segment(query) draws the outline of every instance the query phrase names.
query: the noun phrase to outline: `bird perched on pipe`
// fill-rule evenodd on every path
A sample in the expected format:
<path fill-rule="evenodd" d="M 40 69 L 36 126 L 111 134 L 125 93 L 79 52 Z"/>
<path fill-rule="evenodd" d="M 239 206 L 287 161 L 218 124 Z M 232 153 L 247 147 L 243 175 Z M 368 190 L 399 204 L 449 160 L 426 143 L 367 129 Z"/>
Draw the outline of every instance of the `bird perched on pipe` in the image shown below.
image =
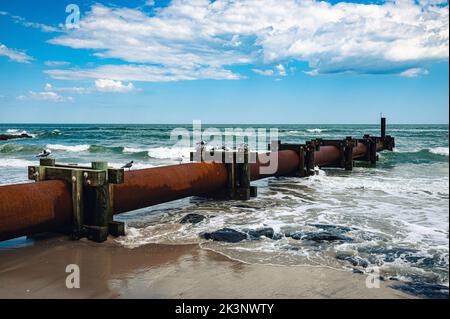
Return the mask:
<path fill-rule="evenodd" d="M 51 153 L 51 151 L 49 150 L 44 149 L 41 153 L 37 154 L 36 157 L 40 158 L 44 158 L 48 157 Z"/>
<path fill-rule="evenodd" d="M 124 169 L 128 168 L 130 170 L 134 163 L 134 161 L 131 161 L 129 162 L 120 168 Z"/>

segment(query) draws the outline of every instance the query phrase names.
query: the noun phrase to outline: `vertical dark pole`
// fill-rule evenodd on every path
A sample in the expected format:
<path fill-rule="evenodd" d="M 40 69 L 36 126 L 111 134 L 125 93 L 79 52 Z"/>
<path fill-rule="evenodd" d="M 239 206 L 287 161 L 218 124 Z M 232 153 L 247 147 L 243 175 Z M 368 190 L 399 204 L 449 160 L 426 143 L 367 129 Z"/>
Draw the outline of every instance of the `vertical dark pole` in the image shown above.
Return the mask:
<path fill-rule="evenodd" d="M 109 195 L 109 186 L 107 182 L 105 184 L 94 188 L 93 191 L 94 195 L 93 210 L 94 210 L 93 221 L 95 226 L 107 227 L 109 223 L 113 220 L 112 211 L 110 206 Z M 108 168 L 108 163 L 101 161 L 92 162 L 92 169 L 97 170 L 103 170 L 107 172 Z"/>
<path fill-rule="evenodd" d="M 381 117 L 381 137 L 384 138 L 385 138 L 386 134 L 386 119 L 385 117 Z"/>

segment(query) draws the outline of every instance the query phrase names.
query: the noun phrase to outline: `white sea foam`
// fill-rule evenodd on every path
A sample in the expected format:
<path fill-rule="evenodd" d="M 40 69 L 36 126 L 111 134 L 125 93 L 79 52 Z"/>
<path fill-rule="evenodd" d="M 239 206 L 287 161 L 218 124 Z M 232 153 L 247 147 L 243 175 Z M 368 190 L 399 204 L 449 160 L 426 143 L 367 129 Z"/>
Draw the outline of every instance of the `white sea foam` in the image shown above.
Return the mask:
<path fill-rule="evenodd" d="M 25 168 L 28 166 L 32 165 L 36 165 L 37 163 L 36 161 L 24 160 L 25 159 L 7 158 L 0 158 L 0 167 L 20 168 Z"/>
<path fill-rule="evenodd" d="M 321 133 L 327 130 L 325 129 L 316 128 L 312 129 L 307 129 L 308 132 L 313 133 Z"/>
<path fill-rule="evenodd" d="M 6 134 L 12 135 L 16 135 L 19 136 L 23 134 L 26 134 L 34 138 L 35 136 L 36 138 L 36 134 L 29 133 L 25 130 L 13 129 L 7 129 L 6 132 Z"/>
<path fill-rule="evenodd" d="M 190 155 L 190 151 L 194 151 L 194 148 L 190 148 L 164 147 L 158 147 L 156 148 L 152 148 L 148 150 L 148 156 L 153 158 L 160 159 L 189 159 Z"/>
<path fill-rule="evenodd" d="M 449 156 L 449 147 L 437 147 L 429 150 L 431 153 L 440 155 Z"/>
<path fill-rule="evenodd" d="M 137 153 L 144 152 L 147 150 L 140 148 L 135 148 L 129 147 L 125 147 L 123 152 L 126 153 Z"/>
<path fill-rule="evenodd" d="M 83 152 L 89 150 L 90 146 L 90 145 L 85 144 L 79 145 L 70 145 L 52 144 L 48 144 L 47 147 L 48 149 L 53 150 L 57 150 L 71 152 Z"/>

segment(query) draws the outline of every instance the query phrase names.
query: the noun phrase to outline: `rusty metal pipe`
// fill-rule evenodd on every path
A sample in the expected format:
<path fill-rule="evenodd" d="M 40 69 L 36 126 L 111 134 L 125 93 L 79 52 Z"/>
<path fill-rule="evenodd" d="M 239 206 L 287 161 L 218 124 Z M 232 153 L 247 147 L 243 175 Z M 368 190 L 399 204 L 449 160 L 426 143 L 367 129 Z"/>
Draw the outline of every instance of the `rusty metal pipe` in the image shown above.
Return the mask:
<path fill-rule="evenodd" d="M 219 163 L 190 163 L 185 164 L 131 171 L 125 173 L 125 184 L 114 185 L 114 213 L 117 214 L 190 196 L 204 195 L 227 186 L 227 174 L 226 165 Z M 42 182 L 0 186 L 0 240 L 4 240 L 45 231 L 54 230 L 70 224 L 72 219 L 71 188 L 65 181 L 44 181 Z M 256 180 L 276 175 L 280 176 L 289 175 L 296 171 L 299 166 L 299 157 L 294 151 L 286 150 L 277 153 L 278 159 L 278 168 L 274 174 L 260 174 L 260 168 L 265 165 L 260 160 L 250 165 L 252 180 Z M 337 161 L 340 155 L 338 148 L 331 146 L 323 146 L 315 154 L 315 165 L 325 165 Z M 353 151 L 353 158 L 363 157 L 367 151 L 367 147 L 359 142 Z M 376 149 L 382 150 L 384 146 L 380 142 Z"/>
<path fill-rule="evenodd" d="M 42 232 L 57 228 L 70 223 L 72 214 L 72 208 L 71 189 L 66 182 L 54 180 L 55 181 L 45 181 L 37 183 L 30 183 L 4 186 L 0 186 L 0 240 L 4 240 L 35 233 Z"/>
<path fill-rule="evenodd" d="M 252 181 L 261 179 L 276 175 L 278 176 L 289 175 L 298 170 L 299 164 L 299 158 L 296 152 L 290 150 L 278 151 L 280 152 L 275 153 L 278 157 L 277 169 L 275 173 L 271 174 L 265 174 L 261 173 L 261 168 L 268 165 L 267 159 L 269 158 L 268 156 L 263 159 L 260 155 L 259 157 L 258 155 L 256 163 L 250 163 L 250 175 Z M 267 156 L 271 153 L 266 153 Z"/>
<path fill-rule="evenodd" d="M 221 163 L 190 163 L 178 165 L 153 168 L 131 171 L 125 173 L 125 183 L 114 185 L 114 213 L 118 214 L 129 211 L 186 197 L 192 196 L 203 195 L 217 190 L 226 186 L 228 176 L 226 166 Z"/>

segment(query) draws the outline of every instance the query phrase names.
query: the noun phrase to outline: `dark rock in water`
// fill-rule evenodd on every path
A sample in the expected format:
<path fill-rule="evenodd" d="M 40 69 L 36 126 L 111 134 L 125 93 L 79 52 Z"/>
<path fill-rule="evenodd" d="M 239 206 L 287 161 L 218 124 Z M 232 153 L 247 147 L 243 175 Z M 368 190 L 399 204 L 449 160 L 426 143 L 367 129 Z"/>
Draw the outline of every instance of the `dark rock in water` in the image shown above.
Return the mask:
<path fill-rule="evenodd" d="M 206 217 L 202 215 L 196 214 L 186 214 L 180 221 L 180 223 L 183 224 L 187 223 L 196 224 L 204 220 Z"/>
<path fill-rule="evenodd" d="M 8 140 L 12 139 L 29 138 L 33 138 L 33 137 L 27 134 L 23 133 L 19 135 L 0 134 L 0 140 Z"/>
<path fill-rule="evenodd" d="M 364 271 L 363 271 L 359 269 L 353 268 L 353 273 L 358 274 L 364 274 Z"/>
<path fill-rule="evenodd" d="M 449 287 L 443 285 L 432 283 L 427 283 L 414 281 L 414 282 L 402 284 L 400 285 L 396 284 L 391 286 L 391 287 L 405 292 L 411 294 L 415 296 L 419 296 L 428 298 L 433 299 L 449 299 Z"/>
<path fill-rule="evenodd" d="M 248 233 L 251 239 L 258 239 L 262 236 L 264 236 L 271 239 L 274 237 L 274 232 L 273 228 L 269 227 L 263 227 L 265 228 L 260 228 L 253 230 L 249 230 Z"/>
<path fill-rule="evenodd" d="M 298 231 L 294 232 L 291 233 L 287 234 L 286 233 L 286 237 L 290 237 L 295 240 L 299 240 L 304 239 L 302 238 L 306 235 L 302 232 Z"/>
<path fill-rule="evenodd" d="M 331 230 L 331 231 L 344 232 L 348 232 L 356 229 L 356 228 L 344 226 L 328 224 L 309 224 L 309 225 L 326 231 Z"/>
<path fill-rule="evenodd" d="M 424 257 L 417 256 L 418 250 L 407 248 L 396 247 L 392 248 L 380 247 L 370 247 L 366 252 L 370 254 L 379 256 L 383 262 L 393 262 L 397 259 L 402 259 L 414 263 L 418 261 Z"/>
<path fill-rule="evenodd" d="M 219 241 L 235 243 L 247 239 L 247 234 L 228 228 L 224 228 L 210 233 L 205 233 L 201 234 L 202 237 L 206 239 L 210 239 L 215 241 Z"/>
<path fill-rule="evenodd" d="M 392 281 L 399 281 L 399 278 L 395 276 L 390 276 L 388 279 Z"/>
<path fill-rule="evenodd" d="M 352 241 L 352 238 L 343 235 L 325 231 L 322 232 L 312 233 L 306 233 L 301 239 L 305 240 L 309 240 L 317 242 L 328 241 L 344 241 L 348 242 Z"/>
<path fill-rule="evenodd" d="M 360 266 L 364 268 L 368 267 L 369 263 L 368 261 L 360 257 L 356 256 L 343 252 L 337 252 L 336 255 L 336 259 L 346 261 L 350 263 L 354 266 Z"/>
<path fill-rule="evenodd" d="M 272 238 L 274 240 L 279 240 L 283 238 L 283 234 L 277 233 L 275 233 Z"/>

